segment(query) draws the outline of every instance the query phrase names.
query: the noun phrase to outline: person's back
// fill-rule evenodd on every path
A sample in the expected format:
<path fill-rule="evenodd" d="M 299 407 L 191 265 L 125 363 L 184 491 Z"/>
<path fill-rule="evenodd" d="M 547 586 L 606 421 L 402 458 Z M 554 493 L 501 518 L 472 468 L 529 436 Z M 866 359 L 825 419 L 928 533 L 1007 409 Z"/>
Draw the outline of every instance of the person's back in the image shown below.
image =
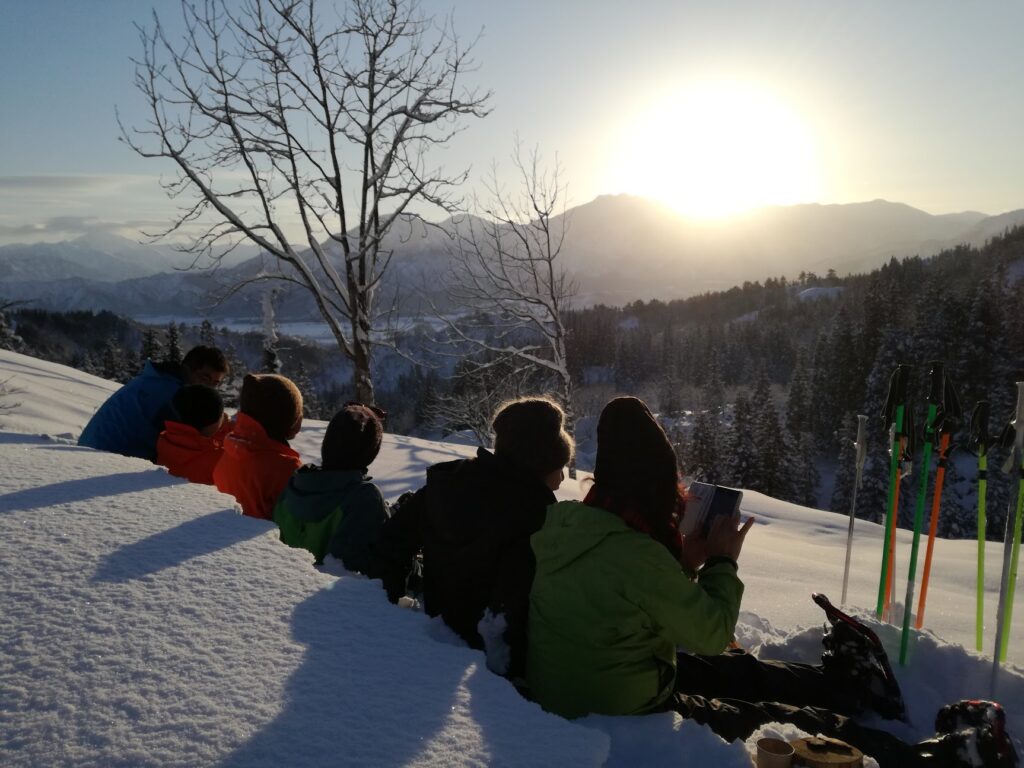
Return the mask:
<path fill-rule="evenodd" d="M 83 429 L 78 441 L 79 445 L 119 454 L 152 460 L 155 456 L 156 443 L 168 405 L 176 392 L 184 385 L 184 373 L 180 366 L 157 364 L 147 361 L 142 372 L 123 386 L 104 402 Z"/>
<path fill-rule="evenodd" d="M 482 448 L 474 459 L 437 465 L 428 470 L 423 527 L 423 590 L 424 608 L 429 615 L 438 615 L 473 647 L 484 647 L 477 626 L 499 583 L 511 575 L 507 571 L 519 567 L 521 558 L 529 556 L 528 539 L 542 524 L 547 506 L 555 501 L 554 494 L 541 480 Z"/>
<path fill-rule="evenodd" d="M 381 577 L 392 602 L 405 593 L 405 584 L 415 553 L 422 548 L 424 608 L 429 615 L 438 615 L 472 647 L 488 647 L 488 663 L 494 671 L 514 677 L 520 676 L 525 647 L 526 607 L 533 567 L 528 537 L 542 526 L 546 507 L 555 501 L 553 490 L 561 483 L 564 465 L 571 459 L 574 444 L 564 429 L 564 414 L 557 404 L 544 398 L 527 398 L 502 405 L 494 418 L 495 452 L 480 448 L 475 458 L 438 464 L 428 469 L 426 486 L 407 499 L 400 499 L 385 528 L 377 554 L 374 574 Z M 505 629 L 483 637 L 478 627 L 487 610 L 503 616 Z"/>
<path fill-rule="evenodd" d="M 537 565 L 529 600 L 527 676 L 532 697 L 547 710 L 571 718 L 591 713 L 614 715 L 638 714 L 651 711 L 671 695 L 676 667 L 676 648 L 682 644 L 697 653 L 718 654 L 731 642 L 743 589 L 732 564 L 720 563 L 702 571 L 698 584 L 690 580 L 666 548 L 648 535 L 632 529 L 619 517 L 609 511 L 579 502 L 561 502 L 549 508 L 544 527 L 531 538 Z"/>
<path fill-rule="evenodd" d="M 223 442 L 231 426 L 224 416 L 222 400 L 214 388 L 201 385 L 188 385 L 178 391 L 171 402 L 178 420 L 167 420 L 157 442 L 157 454 L 156 463 L 166 467 L 171 474 L 201 484 L 213 485 L 213 472 L 223 453 Z"/>
<path fill-rule="evenodd" d="M 302 422 L 302 397 L 293 383 L 285 377 L 271 374 L 255 375 L 250 374 L 245 377 L 240 395 L 240 408 L 233 427 L 224 442 L 224 453 L 214 470 L 213 479 L 218 490 L 233 495 L 240 504 L 245 515 L 271 520 L 274 505 L 292 475 L 302 465 L 299 455 L 286 442 L 298 433 Z"/>
<path fill-rule="evenodd" d="M 306 549 L 312 553 L 316 564 L 320 564 L 328 554 L 340 559 L 349 570 L 367 573 L 371 568 L 373 547 L 387 518 L 387 507 L 379 490 L 367 475 L 367 469 L 379 453 L 383 430 L 380 411 L 363 405 L 349 404 L 337 413 L 328 425 L 321 448 L 322 467 L 306 466 L 294 474 L 275 504 L 273 518 L 279 527 L 281 540 L 290 546 Z"/>
<path fill-rule="evenodd" d="M 104 402 L 83 429 L 78 441 L 79 445 L 119 454 L 155 460 L 157 439 L 167 419 L 173 418 L 172 398 L 185 384 L 204 384 L 216 387 L 227 373 L 229 367 L 220 349 L 200 345 L 190 350 L 180 364 L 147 361 L 141 373 L 123 386 Z"/>

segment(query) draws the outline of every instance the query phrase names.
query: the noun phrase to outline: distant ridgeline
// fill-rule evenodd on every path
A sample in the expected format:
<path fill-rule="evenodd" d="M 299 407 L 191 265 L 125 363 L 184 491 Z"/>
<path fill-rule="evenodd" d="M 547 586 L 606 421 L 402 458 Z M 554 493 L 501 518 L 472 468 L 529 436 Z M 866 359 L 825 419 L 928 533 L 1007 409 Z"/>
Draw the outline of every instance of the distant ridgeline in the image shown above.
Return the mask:
<path fill-rule="evenodd" d="M 877 522 L 883 517 L 888 479 L 888 438 L 881 414 L 889 378 L 898 362 L 914 366 L 915 399 L 923 413 L 930 360 L 944 361 L 968 412 L 980 398 L 992 401 L 992 430 L 1001 429 L 1011 416 L 1016 381 L 1024 377 L 1024 228 L 1017 228 L 979 248 L 961 246 L 928 258 L 895 259 L 868 274 L 782 277 L 675 301 L 637 301 L 622 307 L 595 306 L 568 312 L 570 369 L 576 384 L 575 414 L 583 468 L 593 451 L 593 418 L 613 393 L 633 393 L 647 400 L 660 415 L 678 447 L 686 476 L 760 491 L 785 500 L 847 513 L 853 479 L 852 437 L 858 412 L 869 416 L 868 455 L 857 515 Z M 119 380 L 135 374 L 145 357 L 159 358 L 203 340 L 223 347 L 232 359 L 236 384 L 243 372 L 272 366 L 299 382 L 308 400 L 308 416 L 325 418 L 350 397 L 351 372 L 335 350 L 292 338 L 281 339 L 270 360 L 261 333 L 235 333 L 209 325 L 149 328 L 107 312 L 56 313 L 10 306 L 0 324 L 0 345 Z M 492 399 L 552 387 L 541 375 L 522 376 L 499 360 L 482 375 L 460 376 L 463 366 L 433 348 L 441 331 L 422 325 L 398 336 L 402 354 L 381 348 L 375 359 L 378 400 L 388 410 L 390 431 L 436 437 L 460 430 L 485 431 Z M 963 448 L 952 453 L 938 532 L 949 538 L 975 535 L 975 460 Z M 1001 539 L 1008 489 L 1007 478 L 990 469 L 988 509 L 990 536 Z M 438 406 L 450 402 L 485 403 L 479 415 Z M 900 504 L 900 525 L 907 525 L 913 504 Z M 989 466 L 997 468 L 1004 456 L 993 447 Z M 954 434 L 954 445 L 965 442 L 965 428 Z"/>

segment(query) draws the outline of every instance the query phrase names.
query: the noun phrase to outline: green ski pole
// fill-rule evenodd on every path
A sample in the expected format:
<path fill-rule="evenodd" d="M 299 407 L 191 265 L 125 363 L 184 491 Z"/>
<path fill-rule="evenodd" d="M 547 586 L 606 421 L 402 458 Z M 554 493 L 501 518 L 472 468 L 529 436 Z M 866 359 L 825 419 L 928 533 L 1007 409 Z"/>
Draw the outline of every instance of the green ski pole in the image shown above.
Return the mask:
<path fill-rule="evenodd" d="M 1018 398 L 1014 422 L 1012 428 L 1007 430 L 1007 437 L 1013 434 L 1013 449 L 1004 469 L 1015 473 L 1018 491 L 1016 502 L 1011 498 L 1008 508 L 1004 549 L 1003 582 L 1001 586 L 998 622 L 1000 626 L 997 632 L 997 664 L 1005 661 L 1012 622 L 1013 605 L 1019 560 L 1022 526 L 1024 515 L 1024 381 L 1017 382 Z M 1010 557 L 1008 565 L 1006 562 L 1007 544 L 1009 544 Z"/>
<path fill-rule="evenodd" d="M 923 458 L 921 465 L 921 479 L 914 517 L 914 525 L 906 594 L 904 605 L 899 661 L 901 665 L 905 665 L 907 659 L 919 545 L 928 485 L 932 447 L 934 442 L 934 432 L 937 413 L 943 402 L 945 382 L 943 363 L 933 361 L 931 371 L 931 388 L 928 398 L 928 407 L 925 425 Z"/>
<path fill-rule="evenodd" d="M 885 607 L 889 588 L 890 568 L 890 542 L 895 533 L 895 523 L 894 504 L 898 498 L 899 488 L 899 466 L 901 458 L 909 371 L 909 367 L 900 363 L 891 376 L 886 401 L 881 414 L 887 427 L 893 426 L 890 466 L 890 478 L 884 528 L 882 561 L 876 610 L 877 616 L 881 620 Z"/>
<path fill-rule="evenodd" d="M 985 566 L 986 525 L 987 467 L 987 454 L 989 438 L 989 415 L 990 405 L 987 400 L 977 402 L 971 417 L 970 436 L 970 448 L 977 455 L 978 461 L 977 475 L 978 479 L 977 556 L 976 644 L 976 648 L 980 653 L 983 649 L 984 615 L 984 588 Z"/>

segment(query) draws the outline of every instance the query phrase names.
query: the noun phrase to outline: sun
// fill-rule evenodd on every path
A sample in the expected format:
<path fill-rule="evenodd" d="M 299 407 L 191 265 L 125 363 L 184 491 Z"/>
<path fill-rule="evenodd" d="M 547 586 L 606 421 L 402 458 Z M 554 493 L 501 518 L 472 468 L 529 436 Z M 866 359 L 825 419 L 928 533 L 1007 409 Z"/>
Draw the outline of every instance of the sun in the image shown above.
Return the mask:
<path fill-rule="evenodd" d="M 704 217 L 720 217 L 765 205 L 807 202 L 819 199 L 819 175 L 816 143 L 808 125 L 789 107 L 770 92 L 754 85 L 737 82 L 714 82 L 687 87 L 659 100 L 626 130 L 609 172 L 608 191 L 625 192 L 655 198 L 685 215 Z"/>

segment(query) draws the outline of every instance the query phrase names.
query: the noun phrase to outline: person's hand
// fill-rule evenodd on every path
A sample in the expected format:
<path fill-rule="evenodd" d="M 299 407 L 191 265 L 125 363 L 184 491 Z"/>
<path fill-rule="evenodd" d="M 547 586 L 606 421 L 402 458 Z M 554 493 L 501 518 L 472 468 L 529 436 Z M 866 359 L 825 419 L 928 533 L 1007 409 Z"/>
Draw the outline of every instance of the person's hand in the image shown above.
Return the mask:
<path fill-rule="evenodd" d="M 737 519 L 729 516 L 718 516 L 712 523 L 706 542 L 706 551 L 707 557 L 725 556 L 737 562 L 747 533 L 754 523 L 754 518 L 750 517 L 737 529 Z"/>
<path fill-rule="evenodd" d="M 689 571 L 696 572 L 704 563 L 708 559 L 707 540 L 696 531 L 689 535 L 683 536 L 683 542 L 679 560 L 682 566 Z"/>

